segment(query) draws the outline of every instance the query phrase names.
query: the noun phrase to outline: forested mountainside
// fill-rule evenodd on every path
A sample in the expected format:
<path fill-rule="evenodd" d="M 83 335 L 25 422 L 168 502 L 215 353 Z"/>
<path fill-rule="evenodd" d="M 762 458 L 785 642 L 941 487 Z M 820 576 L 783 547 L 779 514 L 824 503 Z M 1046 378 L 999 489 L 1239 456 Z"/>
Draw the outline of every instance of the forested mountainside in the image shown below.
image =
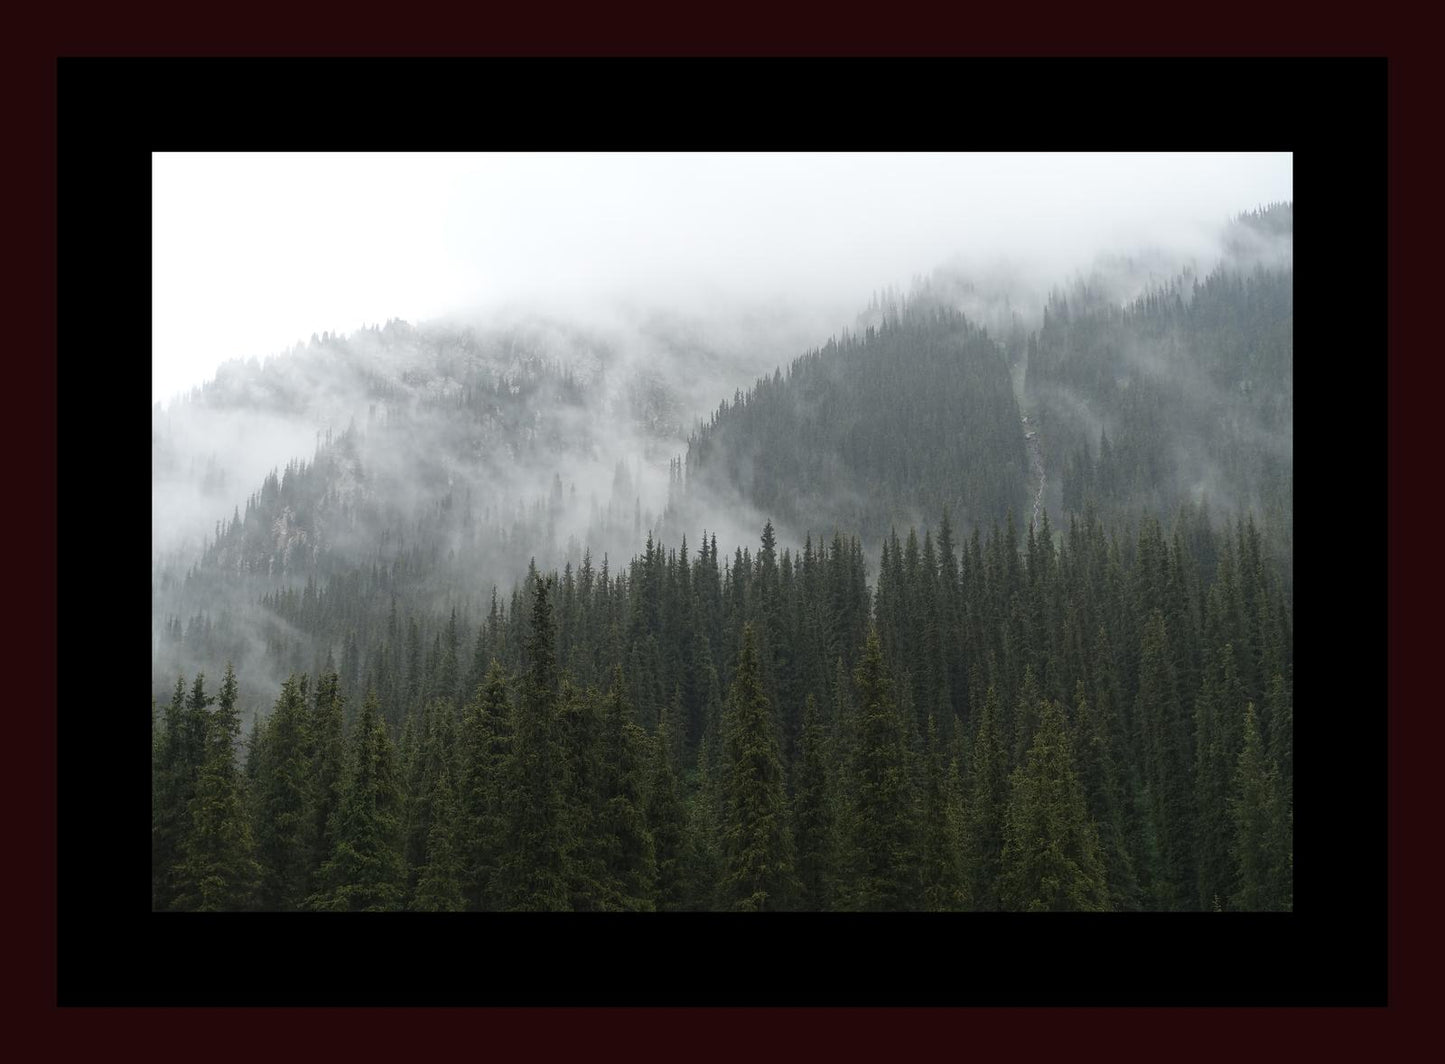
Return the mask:
<path fill-rule="evenodd" d="M 690 440 L 667 519 L 667 527 L 696 528 L 712 509 L 744 503 L 772 517 L 791 539 L 843 529 L 858 534 L 873 548 L 893 525 L 915 523 L 948 507 L 970 525 L 1001 521 L 1010 509 L 1021 510 L 1026 500 L 1027 460 L 1005 350 L 955 310 L 934 304 L 893 305 L 860 337 L 847 335 L 793 362 L 785 377 L 780 370 L 720 407 Z"/>
<path fill-rule="evenodd" d="M 1132 267 L 1053 293 L 1033 318 L 990 293 L 939 281 L 868 307 L 859 326 L 736 392 L 685 439 L 689 386 L 575 332 L 562 359 L 554 335 L 403 325 L 332 339 L 262 367 L 233 365 L 180 416 L 345 417 L 346 427 L 318 436 L 312 459 L 281 463 L 194 548 L 160 553 L 153 567 L 154 904 L 159 908 L 741 908 L 1280 909 L 1292 905 L 1292 277 L 1288 204 L 1239 219 L 1218 269 L 1145 282 Z M 157 413 L 153 476 L 192 475 L 217 499 L 233 482 L 225 468 L 185 467 Z M 705 366 L 701 341 L 667 325 L 676 357 Z M 965 296 L 1006 326 L 995 335 L 958 310 Z"/>
<path fill-rule="evenodd" d="M 666 499 L 666 461 L 686 439 L 682 412 L 693 389 L 712 379 L 735 345 L 769 322 L 743 323 L 721 340 L 690 319 L 652 315 L 629 329 L 624 350 L 614 333 L 533 320 L 503 329 L 393 323 L 346 337 L 322 336 L 303 348 L 264 364 L 231 362 L 186 402 L 152 414 L 154 688 L 166 691 L 177 670 L 191 671 L 218 657 L 233 661 L 246 689 L 277 683 L 294 667 L 295 633 L 259 604 L 262 597 L 371 571 L 407 606 L 454 602 L 480 613 L 492 585 L 510 586 L 534 557 L 547 566 L 580 561 L 584 546 L 601 556 L 630 557 Z M 303 453 L 257 469 L 252 452 L 268 455 L 275 446 Z M 236 496 L 238 482 L 249 468 L 258 487 L 247 496 Z"/>
<path fill-rule="evenodd" d="M 1290 600 L 1250 521 L 1216 530 L 1205 513 L 1186 507 L 1166 527 L 1151 519 L 1125 539 L 1092 519 L 1071 521 L 1056 550 L 1046 529 L 1016 552 L 1010 529 L 956 542 L 950 523 L 887 543 L 875 594 L 868 589 L 857 539 L 777 552 L 769 527 L 757 551 L 722 561 L 709 541 L 696 554 L 652 545 L 623 570 L 533 574 L 472 631 L 453 614 L 412 616 L 358 644 L 354 622 L 369 607 L 349 586 L 271 603 L 293 625 L 345 647 L 340 664 L 293 676 L 247 738 L 244 774 L 232 755 L 241 730 L 235 682 L 229 673 L 215 702 L 203 676 L 178 681 L 163 717 L 154 705 L 156 907 L 503 909 L 1280 909 L 1291 905 L 1292 633 Z"/>

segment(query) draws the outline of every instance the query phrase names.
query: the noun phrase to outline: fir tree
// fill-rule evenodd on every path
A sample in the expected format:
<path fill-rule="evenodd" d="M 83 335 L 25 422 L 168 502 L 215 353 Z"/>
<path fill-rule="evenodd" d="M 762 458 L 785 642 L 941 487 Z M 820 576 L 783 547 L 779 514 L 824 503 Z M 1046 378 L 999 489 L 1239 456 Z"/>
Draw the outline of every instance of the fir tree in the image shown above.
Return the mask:
<path fill-rule="evenodd" d="M 772 711 L 762 691 L 753 627 L 744 625 L 741 652 L 728 701 L 725 723 L 727 742 L 726 816 L 724 834 L 724 860 L 720 891 L 727 908 L 751 911 L 786 909 L 796 888 L 791 836 L 787 822 L 779 743 Z"/>
<path fill-rule="evenodd" d="M 189 804 L 190 830 L 183 843 L 181 860 L 176 875 L 177 896 L 170 905 L 175 909 L 202 911 L 236 911 L 252 906 L 261 870 L 255 859 L 255 845 L 245 805 L 242 778 L 235 763 L 235 747 L 240 728 L 236 707 L 237 687 L 233 669 L 228 662 L 216 711 L 209 716 L 205 756 L 194 795 Z"/>
<path fill-rule="evenodd" d="M 503 802 L 503 773 L 509 764 L 510 734 L 512 711 L 506 672 L 494 659 L 486 670 L 484 680 L 468 704 L 463 717 L 460 756 L 459 833 L 463 859 L 463 878 L 469 909 L 492 909 L 497 907 L 493 882 L 502 857 L 506 831 Z"/>
<path fill-rule="evenodd" d="M 463 860 L 458 837 L 459 816 L 455 794 L 451 785 L 449 768 L 442 764 L 431 795 L 431 817 L 423 865 L 414 894 L 412 909 L 417 911 L 438 912 L 460 912 L 466 908 L 462 887 Z"/>
<path fill-rule="evenodd" d="M 678 783 L 668 751 L 669 737 L 665 723 L 652 743 L 652 761 L 645 808 L 647 828 L 653 839 L 656 868 L 656 908 L 660 911 L 675 911 L 685 908 L 690 894 L 689 873 L 693 864 L 691 837 L 685 807 L 678 793 Z"/>
<path fill-rule="evenodd" d="M 307 813 L 312 804 L 309 722 L 306 714 L 306 679 L 294 675 L 285 682 L 267 725 L 259 755 L 253 798 L 257 856 L 261 863 L 260 906 L 267 911 L 286 911 L 298 908 L 306 897 L 311 840 Z"/>
<path fill-rule="evenodd" d="M 512 735 L 500 801 L 506 832 L 498 871 L 500 903 L 509 910 L 565 910 L 571 908 L 568 887 L 568 844 L 563 795 L 565 765 L 558 733 L 558 688 L 551 607 L 547 583 L 538 579 L 535 584 L 531 632 L 526 641 L 527 671 L 521 683 L 521 696 L 514 711 Z"/>
<path fill-rule="evenodd" d="M 1010 787 L 1006 753 L 998 723 L 998 700 L 995 688 L 991 684 L 987 689 L 979 715 L 972 751 L 972 766 L 969 797 L 965 817 L 965 862 L 970 882 L 969 894 L 976 909 L 993 910 L 1000 908 L 999 884 L 1001 856 L 1004 842 L 1004 827 Z"/>
<path fill-rule="evenodd" d="M 1243 749 L 1239 757 L 1229 809 L 1234 828 L 1233 855 L 1237 872 L 1231 900 L 1234 908 L 1247 911 L 1285 911 L 1292 908 L 1292 861 L 1291 818 L 1281 793 L 1278 770 L 1269 762 L 1264 749 L 1253 704 L 1246 711 Z"/>
<path fill-rule="evenodd" d="M 894 697 L 877 630 L 870 630 L 855 676 L 858 691 L 857 728 L 853 781 L 855 790 L 849 850 L 850 889 L 847 901 L 850 908 L 868 911 L 908 910 L 918 904 L 920 887 L 915 801 L 909 745 L 910 728 Z"/>
<path fill-rule="evenodd" d="M 635 721 L 623 697 L 625 682 L 620 668 L 615 668 L 603 715 L 604 752 L 601 793 L 604 802 L 599 820 L 600 834 L 605 843 L 604 852 L 609 907 L 630 911 L 649 911 L 655 908 L 653 900 L 657 871 L 653 837 L 647 826 L 643 800 L 642 752 L 648 742 L 645 734 Z"/>
<path fill-rule="evenodd" d="M 953 911 L 965 908 L 966 897 L 961 858 L 960 814 L 956 803 L 958 791 L 950 784 L 948 771 L 944 767 L 942 746 L 934 719 L 930 716 L 927 723 L 927 741 L 920 849 L 922 884 L 922 908 L 931 911 Z"/>
<path fill-rule="evenodd" d="M 800 753 L 794 791 L 795 848 L 800 885 L 799 908 L 826 912 L 831 906 L 831 891 L 836 859 L 835 852 L 833 802 L 829 777 L 827 742 L 813 695 L 809 694 L 806 699 L 800 738 Z"/>
<path fill-rule="evenodd" d="M 397 778 L 397 754 L 379 710 L 376 692 L 369 691 L 353 735 L 336 822 L 336 842 L 331 859 L 320 869 L 320 889 L 307 900 L 310 908 L 328 911 L 385 911 L 401 909 L 405 895 L 406 870 L 401 850 L 401 793 Z"/>
<path fill-rule="evenodd" d="M 1013 772 L 1001 866 L 1001 900 L 1006 908 L 1016 911 L 1101 911 L 1109 909 L 1108 891 L 1095 825 L 1089 817 L 1083 791 L 1075 774 L 1064 711 L 1057 702 L 1044 703 L 1042 716 L 1025 764 Z"/>

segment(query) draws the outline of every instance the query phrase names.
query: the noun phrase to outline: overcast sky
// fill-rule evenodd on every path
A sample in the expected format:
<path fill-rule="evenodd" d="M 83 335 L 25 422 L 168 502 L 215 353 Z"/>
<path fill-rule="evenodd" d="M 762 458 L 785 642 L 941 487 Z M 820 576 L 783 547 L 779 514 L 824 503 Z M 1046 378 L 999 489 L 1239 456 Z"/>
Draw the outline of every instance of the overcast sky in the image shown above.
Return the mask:
<path fill-rule="evenodd" d="M 959 255 L 1064 273 L 1087 264 L 1098 252 L 1150 245 L 1208 253 L 1208 234 L 1229 216 L 1271 201 L 1293 199 L 1291 154 L 995 155 L 947 154 L 276 154 L 156 153 L 153 157 L 153 402 L 203 383 L 228 358 L 272 355 L 321 331 L 346 332 L 395 317 L 416 321 L 516 302 L 565 308 L 617 295 L 688 308 L 729 300 L 781 299 L 858 311 L 876 288 L 900 286 Z"/>

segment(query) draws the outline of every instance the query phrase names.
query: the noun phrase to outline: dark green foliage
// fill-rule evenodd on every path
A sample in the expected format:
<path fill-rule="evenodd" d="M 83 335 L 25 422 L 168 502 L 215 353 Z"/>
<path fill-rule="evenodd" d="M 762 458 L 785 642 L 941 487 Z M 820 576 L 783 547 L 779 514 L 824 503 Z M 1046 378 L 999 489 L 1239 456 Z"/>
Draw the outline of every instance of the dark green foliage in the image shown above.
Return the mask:
<path fill-rule="evenodd" d="M 657 872 L 654 841 L 645 816 L 643 789 L 643 757 L 649 741 L 623 699 L 624 680 L 620 668 L 614 670 L 612 687 L 606 699 L 602 720 L 603 738 L 600 797 L 602 802 L 597 822 L 606 873 L 605 906 L 626 911 L 653 911 Z"/>
<path fill-rule="evenodd" d="M 512 735 L 499 802 L 505 829 L 497 875 L 499 905 L 510 910 L 570 909 L 567 811 L 563 799 L 566 768 L 559 729 L 558 689 L 551 604 L 547 582 L 538 581 L 534 591 L 531 630 L 526 642 L 527 669 L 521 683 L 521 693 L 513 714 Z"/>
<path fill-rule="evenodd" d="M 1044 703 L 1039 725 L 1025 763 L 1012 774 L 1001 871 L 1001 902 L 1005 908 L 1017 911 L 1101 911 L 1110 908 L 1103 860 L 1100 854 L 1096 828 L 1090 816 L 1074 767 L 1065 714 L 1059 702 Z"/>
<path fill-rule="evenodd" d="M 1236 869 L 1235 886 L 1230 900 L 1235 908 L 1252 911 L 1284 911 L 1292 909 L 1292 816 L 1283 796 L 1278 770 L 1269 760 L 1263 747 L 1254 707 L 1251 703 L 1247 708 L 1244 727 L 1244 745 L 1238 760 L 1229 807 L 1234 829 L 1233 855 Z"/>
<path fill-rule="evenodd" d="M 934 719 L 928 718 L 924 790 L 920 824 L 920 857 L 922 884 L 922 907 L 930 911 L 951 911 L 966 908 L 967 899 L 962 864 L 962 831 L 960 783 L 956 761 L 951 772 L 945 768 L 943 749 Z"/>
<path fill-rule="evenodd" d="M 312 807 L 311 738 L 306 702 L 307 686 L 305 676 L 294 676 L 285 683 L 264 731 L 260 748 L 251 754 L 258 759 L 252 795 L 254 830 L 262 873 L 258 903 L 264 910 L 283 911 L 299 908 L 307 896 L 313 825 L 307 814 Z"/>
<path fill-rule="evenodd" d="M 233 669 L 228 665 L 215 712 L 209 715 L 204 757 L 194 795 L 189 803 L 189 830 L 181 845 L 181 859 L 175 873 L 176 896 L 170 908 L 197 911 L 238 911 L 253 904 L 261 870 L 255 859 L 255 845 L 245 805 L 243 779 L 235 763 L 235 745 L 239 736 L 239 719 L 236 713 L 237 687 Z"/>
<path fill-rule="evenodd" d="M 327 911 L 386 911 L 400 909 L 405 899 L 406 869 L 401 850 L 402 795 L 397 775 L 397 753 L 381 717 L 375 692 L 368 693 L 354 731 L 334 828 L 336 842 L 331 858 L 322 866 L 319 876 L 320 889 L 307 900 L 310 908 Z"/>
<path fill-rule="evenodd" d="M 1144 784 L 1149 794 L 1147 814 L 1158 853 L 1150 868 L 1151 908 L 1170 909 L 1182 907 L 1195 892 L 1192 870 L 1192 764 L 1162 611 L 1155 609 L 1146 622 L 1141 645 L 1138 688 L 1134 716 Z"/>
<path fill-rule="evenodd" d="M 845 898 L 849 908 L 868 911 L 908 909 L 918 904 L 920 887 L 916 799 L 912 774 L 909 725 L 896 701 L 876 629 L 870 631 L 855 677 L 858 694 L 858 718 L 853 778 L 855 788 L 848 851 L 850 889 Z"/>
<path fill-rule="evenodd" d="M 815 698 L 811 694 L 806 697 L 800 740 L 800 753 L 794 787 L 793 814 L 798 878 L 801 888 L 797 907 L 809 910 L 826 910 L 831 908 L 831 893 L 836 870 L 835 820 L 828 743 L 819 715 Z"/>
<path fill-rule="evenodd" d="M 678 783 L 669 754 L 669 735 L 665 724 L 655 737 L 652 746 L 652 761 L 645 808 L 647 830 L 652 836 L 656 868 L 656 908 L 660 911 L 675 911 L 687 907 L 693 887 L 690 874 L 696 862 L 686 811 L 678 792 Z"/>
<path fill-rule="evenodd" d="M 464 857 L 461 845 L 460 815 L 448 768 L 443 764 L 431 790 L 430 803 L 431 814 L 423 865 L 414 893 L 412 908 L 418 911 L 460 912 L 466 907 L 462 886 L 464 873 Z"/>
<path fill-rule="evenodd" d="M 317 888 L 320 869 L 335 849 L 334 818 L 341 798 L 346 756 L 344 729 L 346 700 L 340 691 L 340 676 L 333 670 L 319 677 L 313 701 L 309 731 L 311 742 L 310 768 L 314 783 L 311 790 L 310 835 L 312 850 L 309 869 L 311 892 Z"/>
<path fill-rule="evenodd" d="M 753 911 L 786 909 L 797 890 L 777 731 L 771 708 L 761 689 L 757 650 L 751 624 L 743 629 L 741 650 L 724 717 L 727 750 L 723 839 L 724 853 L 720 891 L 726 908 Z"/>
<path fill-rule="evenodd" d="M 1010 791 L 1008 761 L 998 723 L 998 701 L 995 688 L 989 685 L 978 716 L 977 731 L 973 739 L 971 783 L 964 819 L 964 833 L 966 865 L 972 875 L 969 894 L 976 909 L 993 910 L 1000 906 L 999 889 L 1005 820 Z"/>
<path fill-rule="evenodd" d="M 461 729 L 458 843 L 464 872 L 463 878 L 469 910 L 498 908 L 494 882 L 501 861 L 506 833 L 503 785 L 509 762 L 513 713 L 507 677 L 501 665 L 493 660 L 485 675 L 485 681 L 466 706 Z"/>

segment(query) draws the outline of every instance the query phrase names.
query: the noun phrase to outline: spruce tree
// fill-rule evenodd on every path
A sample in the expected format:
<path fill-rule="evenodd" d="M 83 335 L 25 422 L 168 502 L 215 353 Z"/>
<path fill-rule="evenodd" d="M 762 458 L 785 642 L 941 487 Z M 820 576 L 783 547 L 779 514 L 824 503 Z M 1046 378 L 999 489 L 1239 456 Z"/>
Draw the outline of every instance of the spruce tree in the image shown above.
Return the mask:
<path fill-rule="evenodd" d="M 380 712 L 375 690 L 369 691 L 354 732 L 336 818 L 336 841 L 332 856 L 320 869 L 320 889 L 308 899 L 308 907 L 325 911 L 390 911 L 400 909 L 405 899 L 406 871 L 401 849 L 401 815 L 402 797 L 398 780 L 397 753 Z"/>
<path fill-rule="evenodd" d="M 656 869 L 655 899 L 657 911 L 676 911 L 686 907 L 690 891 L 689 875 L 693 861 L 690 851 L 692 842 L 685 807 L 678 793 L 678 783 L 669 752 L 668 726 L 664 722 L 652 744 L 651 768 L 645 808 L 647 828 L 653 840 Z"/>
<path fill-rule="evenodd" d="M 955 911 L 965 908 L 966 896 L 961 859 L 960 812 L 956 804 L 957 792 L 950 784 L 948 771 L 944 766 L 942 746 L 934 719 L 931 715 L 927 723 L 927 739 L 920 850 L 922 885 L 922 908 L 929 911 Z"/>
<path fill-rule="evenodd" d="M 976 910 L 994 911 L 1000 907 L 1000 860 L 1003 848 L 1004 828 L 1010 785 L 1006 751 L 998 722 L 998 699 L 995 687 L 990 684 L 983 699 L 973 743 L 969 798 L 965 812 L 965 864 L 969 879 L 969 895 Z"/>
<path fill-rule="evenodd" d="M 605 701 L 602 726 L 604 736 L 601 787 L 602 805 L 598 823 L 606 871 L 606 908 L 628 911 L 653 911 L 657 869 L 653 838 L 648 828 L 644 809 L 642 760 L 647 738 L 624 700 L 625 683 L 620 667 L 614 667 L 611 689 Z"/>
<path fill-rule="evenodd" d="M 497 909 L 494 880 L 502 858 L 506 832 L 503 803 L 503 774 L 509 764 L 512 711 L 507 676 L 501 664 L 493 660 L 464 712 L 460 741 L 459 832 L 463 863 L 463 884 L 470 910 Z"/>
<path fill-rule="evenodd" d="M 310 723 L 312 788 L 311 792 L 310 835 L 312 850 L 309 872 L 309 893 L 318 888 L 320 867 L 330 858 L 335 846 L 334 817 L 340 802 L 346 757 L 344 729 L 346 699 L 341 695 L 339 674 L 332 670 L 323 674 L 318 681 L 313 703 Z"/>
<path fill-rule="evenodd" d="M 200 762 L 188 746 L 185 714 L 185 679 L 178 675 L 172 699 L 165 713 L 165 724 L 153 765 L 152 880 L 152 909 L 167 910 L 176 896 L 174 870 L 181 856 L 183 842 L 190 825 L 187 815 L 194 788 L 193 771 L 198 771 Z"/>
<path fill-rule="evenodd" d="M 1135 715 L 1142 751 L 1143 779 L 1149 792 L 1149 820 L 1157 845 L 1157 862 L 1151 873 L 1153 907 L 1170 910 L 1193 907 L 1197 894 L 1193 872 L 1192 777 L 1182 711 L 1175 684 L 1175 674 L 1162 611 L 1154 609 L 1142 633 Z"/>
<path fill-rule="evenodd" d="M 727 770 L 725 790 L 724 862 L 719 886 L 724 904 L 730 909 L 757 911 L 786 909 L 796 889 L 791 835 L 787 821 L 779 741 L 771 708 L 761 688 L 758 656 L 751 623 L 743 628 L 741 651 L 726 709 Z"/>
<path fill-rule="evenodd" d="M 827 741 L 813 694 L 806 697 L 800 740 L 800 754 L 795 782 L 793 805 L 798 878 L 801 886 L 798 908 L 824 912 L 831 908 L 831 893 L 836 867 L 832 787 L 829 779 Z"/>
<path fill-rule="evenodd" d="M 1044 703 L 1042 715 L 1025 763 L 1013 772 L 1001 864 L 1001 899 L 1005 908 L 1016 911 L 1104 911 L 1110 907 L 1104 868 L 1095 825 L 1089 816 L 1083 790 L 1075 774 L 1065 715 L 1059 702 Z"/>
<path fill-rule="evenodd" d="M 459 912 L 467 908 L 462 888 L 463 870 L 463 856 L 459 843 L 459 813 L 454 791 L 451 784 L 449 768 L 443 763 L 430 796 L 431 815 L 423 864 L 414 893 L 412 908 L 417 911 L 436 912 Z"/>
<path fill-rule="evenodd" d="M 306 682 L 294 674 L 284 682 L 266 729 L 260 750 L 253 799 L 257 855 L 262 867 L 259 904 L 265 911 L 287 911 L 297 909 L 306 898 L 312 826 L 306 815 L 312 806 L 309 722 L 306 707 Z"/>
<path fill-rule="evenodd" d="M 547 582 L 535 581 L 531 629 L 525 645 L 527 668 L 514 714 L 500 805 L 506 832 L 498 870 L 499 902 L 508 910 L 566 910 L 571 907 L 568 886 L 568 843 L 563 794 L 565 768 L 559 735 L 558 706 L 559 691 L 554 644 L 555 637 Z"/>
<path fill-rule="evenodd" d="M 1239 757 L 1229 807 L 1234 829 L 1233 855 L 1236 869 L 1235 887 L 1231 899 L 1234 908 L 1247 911 L 1286 911 L 1292 908 L 1292 841 L 1291 817 L 1281 794 L 1278 770 L 1268 761 L 1252 702 L 1245 713 L 1244 747 Z"/>
<path fill-rule="evenodd" d="M 176 872 L 177 895 L 170 905 L 174 909 L 201 911 L 238 911 L 252 906 L 261 870 L 255 858 L 255 845 L 246 808 L 242 777 L 235 763 L 235 745 L 240 733 L 235 673 L 228 662 L 215 713 L 209 715 L 205 758 L 199 775 L 196 792 L 189 804 L 190 830 L 183 842 L 181 859 Z"/>
<path fill-rule="evenodd" d="M 850 882 L 847 897 L 848 908 L 866 911 L 895 911 L 916 908 L 920 893 L 919 856 L 916 829 L 917 813 L 910 758 L 910 727 L 897 703 L 876 628 L 870 630 L 855 677 L 858 692 L 856 741 L 853 775 L 854 797 L 848 858 Z"/>

